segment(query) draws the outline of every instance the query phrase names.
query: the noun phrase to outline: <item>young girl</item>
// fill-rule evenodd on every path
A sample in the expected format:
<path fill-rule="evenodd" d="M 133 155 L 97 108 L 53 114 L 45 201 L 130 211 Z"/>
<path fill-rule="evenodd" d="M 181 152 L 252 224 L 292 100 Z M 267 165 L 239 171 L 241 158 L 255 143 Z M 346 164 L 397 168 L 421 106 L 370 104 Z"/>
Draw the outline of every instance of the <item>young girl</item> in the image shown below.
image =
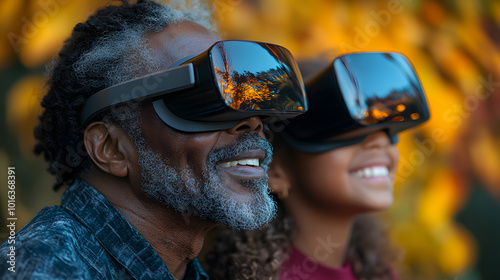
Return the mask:
<path fill-rule="evenodd" d="M 278 197 L 279 213 L 277 219 L 261 231 L 245 232 L 231 232 L 222 234 L 214 249 L 206 258 L 211 279 L 396 279 L 391 266 L 391 254 L 380 226 L 373 217 L 362 215 L 384 210 L 390 207 L 393 201 L 392 191 L 399 155 L 396 145 L 397 133 L 426 121 L 429 116 L 426 100 L 417 77 L 408 61 L 401 54 L 387 53 L 361 53 L 340 56 L 326 69 L 305 85 L 309 100 L 309 111 L 287 123 L 285 129 L 274 135 L 275 156 L 269 171 L 269 186 Z"/>

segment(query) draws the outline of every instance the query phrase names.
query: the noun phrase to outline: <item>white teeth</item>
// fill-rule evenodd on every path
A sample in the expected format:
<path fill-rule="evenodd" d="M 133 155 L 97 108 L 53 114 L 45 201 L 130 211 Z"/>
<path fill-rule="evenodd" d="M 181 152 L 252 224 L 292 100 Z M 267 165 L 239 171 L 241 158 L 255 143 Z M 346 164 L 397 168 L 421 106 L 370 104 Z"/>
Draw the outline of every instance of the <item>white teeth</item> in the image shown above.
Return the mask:
<path fill-rule="evenodd" d="M 375 166 L 373 167 L 365 168 L 357 171 L 353 174 L 357 177 L 363 178 L 374 177 L 385 177 L 389 175 L 389 171 L 387 167 L 385 166 Z"/>
<path fill-rule="evenodd" d="M 243 159 L 241 160 L 225 162 L 221 162 L 220 165 L 222 167 L 229 167 L 239 165 L 258 166 L 259 166 L 259 159 Z"/>

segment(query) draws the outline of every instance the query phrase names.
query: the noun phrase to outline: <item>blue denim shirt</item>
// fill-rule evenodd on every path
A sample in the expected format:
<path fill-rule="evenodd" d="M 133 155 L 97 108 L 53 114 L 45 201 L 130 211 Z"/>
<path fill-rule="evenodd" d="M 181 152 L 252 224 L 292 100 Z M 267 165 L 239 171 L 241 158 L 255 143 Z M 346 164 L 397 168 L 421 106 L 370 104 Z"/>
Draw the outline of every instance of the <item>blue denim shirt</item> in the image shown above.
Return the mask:
<path fill-rule="evenodd" d="M 174 279 L 167 267 L 151 245 L 138 233 L 109 201 L 92 187 L 82 180 L 76 182 L 62 195 L 61 206 L 45 207 L 29 223 L 15 234 L 15 244 L 8 244 L 8 238 L 0 246 L 0 279 Z M 196 259 L 188 264 L 184 278 L 198 280 L 209 279 Z M 15 246 L 15 272 L 8 270 L 12 263 L 9 264 L 11 246 Z"/>

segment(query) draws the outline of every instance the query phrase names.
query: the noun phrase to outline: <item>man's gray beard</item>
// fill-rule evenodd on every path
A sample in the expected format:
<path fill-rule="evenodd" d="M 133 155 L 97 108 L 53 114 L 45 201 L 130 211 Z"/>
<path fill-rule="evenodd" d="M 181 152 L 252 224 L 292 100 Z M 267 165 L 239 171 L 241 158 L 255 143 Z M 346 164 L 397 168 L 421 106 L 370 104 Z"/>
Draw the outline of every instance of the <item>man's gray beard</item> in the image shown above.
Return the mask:
<path fill-rule="evenodd" d="M 234 199 L 229 191 L 223 184 L 218 163 L 231 158 L 243 152 L 254 149 L 264 149 L 267 157 L 261 165 L 267 173 L 268 166 L 271 160 L 272 148 L 270 144 L 254 133 L 252 134 L 243 134 L 236 143 L 213 151 L 209 155 L 207 161 L 208 171 L 201 174 L 201 178 L 196 178 L 191 167 L 187 166 L 182 170 L 177 170 L 168 164 L 161 154 L 155 152 L 142 140 L 138 145 L 139 162 L 142 168 L 142 187 L 146 195 L 158 201 L 168 207 L 178 212 L 187 213 L 204 220 L 208 220 L 237 229 L 256 229 L 267 223 L 276 215 L 276 204 L 269 194 L 267 177 L 258 179 L 247 180 L 240 183 L 251 190 L 250 197 L 247 203 L 243 203 Z"/>

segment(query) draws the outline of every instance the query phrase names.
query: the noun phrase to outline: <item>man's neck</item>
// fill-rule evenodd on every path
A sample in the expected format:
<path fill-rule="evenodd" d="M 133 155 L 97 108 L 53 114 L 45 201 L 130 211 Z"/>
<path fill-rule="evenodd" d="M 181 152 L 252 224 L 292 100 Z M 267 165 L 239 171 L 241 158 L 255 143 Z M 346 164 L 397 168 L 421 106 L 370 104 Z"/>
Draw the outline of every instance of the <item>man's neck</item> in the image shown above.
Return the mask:
<path fill-rule="evenodd" d="M 123 180 L 110 179 L 105 176 L 92 176 L 92 178 L 84 178 L 88 183 L 93 186 L 110 201 L 113 205 L 126 219 L 150 244 L 166 265 L 173 276 L 178 279 L 182 278 L 185 272 L 187 264 L 194 259 L 198 255 L 202 248 L 205 236 L 215 225 L 214 223 L 201 220 L 188 214 L 182 214 L 174 211 L 161 204 L 155 200 L 132 191 L 132 187 Z"/>
<path fill-rule="evenodd" d="M 185 272 L 187 264 L 193 260 L 200 252 L 202 248 L 206 234 L 214 227 L 214 224 L 199 219 L 188 214 L 181 214 L 168 209 L 165 212 L 165 206 L 159 206 L 155 211 L 152 206 L 149 211 L 141 211 L 141 213 L 132 210 L 131 207 L 122 205 L 114 205 L 125 217 L 138 232 L 148 241 L 164 262 L 173 276 L 178 279 L 181 279 Z"/>

